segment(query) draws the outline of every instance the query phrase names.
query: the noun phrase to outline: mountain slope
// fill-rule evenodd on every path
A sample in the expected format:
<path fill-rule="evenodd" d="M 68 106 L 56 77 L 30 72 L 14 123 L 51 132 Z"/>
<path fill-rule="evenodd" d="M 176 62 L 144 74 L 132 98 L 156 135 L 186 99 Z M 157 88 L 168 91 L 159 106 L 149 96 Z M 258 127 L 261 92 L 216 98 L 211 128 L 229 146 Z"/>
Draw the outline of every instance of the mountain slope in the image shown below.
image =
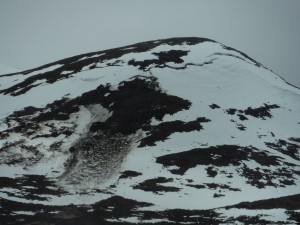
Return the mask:
<path fill-rule="evenodd" d="M 46 215 L 54 223 L 79 223 L 86 220 L 88 225 L 101 221 L 107 223 L 195 223 L 208 224 L 231 223 L 261 223 L 270 221 L 296 223 L 299 218 L 299 204 L 295 203 L 299 197 L 300 151 L 300 90 L 287 84 L 284 80 L 243 53 L 214 41 L 202 38 L 173 38 L 135 44 L 130 46 L 72 57 L 19 73 L 0 75 L 0 101 L 2 105 L 0 112 L 0 142 L 1 216 L 10 224 L 19 224 L 38 220 Z M 278 205 L 273 207 L 258 207 L 262 200 L 271 202 L 278 200 Z M 246 207 L 239 202 L 252 201 L 254 207 Z M 292 202 L 293 208 L 287 207 L 284 201 Z M 16 213 L 21 221 L 15 223 Z M 64 214 L 71 215 L 68 221 Z M 42 206 L 43 212 L 38 211 Z"/>

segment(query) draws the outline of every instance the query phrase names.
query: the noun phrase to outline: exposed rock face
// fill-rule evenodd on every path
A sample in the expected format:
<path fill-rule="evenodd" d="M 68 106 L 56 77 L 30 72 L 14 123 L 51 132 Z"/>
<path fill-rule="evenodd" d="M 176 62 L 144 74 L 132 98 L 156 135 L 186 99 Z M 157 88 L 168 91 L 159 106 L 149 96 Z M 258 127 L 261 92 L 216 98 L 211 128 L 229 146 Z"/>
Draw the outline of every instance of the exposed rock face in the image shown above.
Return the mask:
<path fill-rule="evenodd" d="M 122 224 L 138 223 L 149 224 L 182 224 L 186 223 L 203 224 L 233 224 L 237 221 L 243 224 L 296 223 L 299 219 L 300 157 L 300 90 L 287 84 L 279 77 L 245 54 L 206 38 L 173 38 L 139 43 L 134 45 L 71 57 L 30 70 L 0 75 L 0 220 L 7 224 L 40 224 L 46 219 L 49 224 Z"/>

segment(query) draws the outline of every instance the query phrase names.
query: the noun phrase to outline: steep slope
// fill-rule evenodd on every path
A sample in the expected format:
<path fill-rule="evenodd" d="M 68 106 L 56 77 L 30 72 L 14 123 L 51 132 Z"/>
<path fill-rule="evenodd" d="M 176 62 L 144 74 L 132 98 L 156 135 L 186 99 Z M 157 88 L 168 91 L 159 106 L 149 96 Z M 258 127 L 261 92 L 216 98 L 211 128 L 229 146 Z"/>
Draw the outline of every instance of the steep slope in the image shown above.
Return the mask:
<path fill-rule="evenodd" d="M 208 224 L 231 223 L 255 223 L 286 222 L 292 224 L 299 221 L 300 165 L 300 90 L 287 84 L 284 80 L 243 53 L 214 41 L 202 38 L 174 38 L 140 43 L 125 47 L 75 56 L 20 73 L 0 75 L 0 121 L 0 218 L 8 224 L 24 224 L 47 217 L 50 223 L 90 224 L 105 223 L 191 223 Z M 273 200 L 279 203 L 271 208 Z"/>

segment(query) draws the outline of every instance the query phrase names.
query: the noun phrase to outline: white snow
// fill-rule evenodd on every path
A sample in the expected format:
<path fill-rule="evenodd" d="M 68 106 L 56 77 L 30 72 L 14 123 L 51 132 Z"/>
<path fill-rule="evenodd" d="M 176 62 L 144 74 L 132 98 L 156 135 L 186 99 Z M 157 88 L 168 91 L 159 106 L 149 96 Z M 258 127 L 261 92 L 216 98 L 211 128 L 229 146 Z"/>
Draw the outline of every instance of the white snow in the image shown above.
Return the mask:
<path fill-rule="evenodd" d="M 19 215 L 35 215 L 36 213 L 35 212 L 27 211 L 13 211 L 12 214 Z"/>
<path fill-rule="evenodd" d="M 234 209 L 219 209 L 215 211 L 218 213 L 220 213 L 227 218 L 231 217 L 236 218 L 240 216 L 255 216 L 260 215 L 260 219 L 264 219 L 268 221 L 279 222 L 283 222 L 288 220 L 289 215 L 286 214 L 286 211 L 287 210 L 278 208 L 279 209 L 269 209 L 261 210 L 263 209 L 258 210 L 240 209 L 232 208 Z"/>

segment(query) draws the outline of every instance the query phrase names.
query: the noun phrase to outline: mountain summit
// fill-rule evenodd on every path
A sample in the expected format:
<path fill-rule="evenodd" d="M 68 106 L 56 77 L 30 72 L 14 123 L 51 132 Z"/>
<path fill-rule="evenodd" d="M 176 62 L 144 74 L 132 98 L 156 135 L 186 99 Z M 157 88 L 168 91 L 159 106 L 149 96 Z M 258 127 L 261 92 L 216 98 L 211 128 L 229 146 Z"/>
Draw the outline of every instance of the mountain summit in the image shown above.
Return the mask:
<path fill-rule="evenodd" d="M 206 38 L 172 38 L 140 43 L 123 47 L 75 56 L 26 71 L 0 75 L 0 219 L 6 224 L 96 224 L 258 224 L 280 223 L 297 224 L 300 220 L 300 90 L 288 84 L 281 78 L 242 52 Z"/>

